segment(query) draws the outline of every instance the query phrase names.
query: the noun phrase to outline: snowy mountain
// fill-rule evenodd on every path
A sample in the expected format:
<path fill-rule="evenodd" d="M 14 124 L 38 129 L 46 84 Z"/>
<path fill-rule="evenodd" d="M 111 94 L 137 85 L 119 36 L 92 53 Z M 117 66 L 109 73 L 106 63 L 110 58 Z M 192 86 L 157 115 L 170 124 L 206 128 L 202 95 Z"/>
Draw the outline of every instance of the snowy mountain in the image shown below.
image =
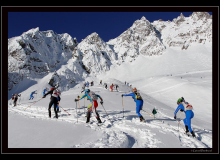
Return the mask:
<path fill-rule="evenodd" d="M 133 62 L 139 55 L 149 56 L 160 55 L 164 54 L 167 49 L 174 47 L 178 49 L 186 50 L 193 44 L 201 43 L 204 44 L 212 42 L 212 16 L 205 12 L 194 12 L 190 17 L 186 17 L 182 14 L 171 22 L 169 21 L 158 20 L 151 23 L 144 17 L 134 22 L 130 28 L 114 39 L 104 42 L 97 33 L 92 33 L 79 43 L 68 34 L 57 34 L 50 30 L 48 31 L 39 31 L 39 28 L 32 29 L 24 33 L 20 36 L 8 39 L 8 90 L 10 91 L 23 80 L 26 79 L 42 78 L 50 73 L 55 71 L 59 77 L 55 78 L 51 77 L 48 81 L 55 79 L 60 79 L 53 83 L 59 82 L 59 83 L 63 82 L 62 87 L 65 90 L 69 88 L 79 81 L 83 80 L 90 75 L 98 75 L 109 71 L 111 67 L 120 65 L 126 62 Z"/>
<path fill-rule="evenodd" d="M 130 28 L 114 39 L 105 43 L 97 33 L 92 33 L 79 43 L 67 34 L 56 34 L 51 31 L 41 31 L 37 28 L 24 33 L 20 36 L 9 39 L 9 77 L 11 86 L 8 95 L 8 148 L 72 148 L 141 148 L 140 152 L 149 152 L 148 148 L 170 148 L 169 152 L 172 152 L 172 148 L 188 148 L 191 152 L 199 148 L 212 149 L 213 145 L 212 88 L 212 20 L 210 15 L 206 13 L 194 13 L 189 17 L 184 17 L 182 14 L 171 22 L 159 20 L 151 23 L 144 17 L 134 22 Z M 92 113 L 90 123 L 86 123 L 86 111 L 90 102 L 83 99 L 77 103 L 73 100 L 81 94 L 81 89 L 85 81 L 94 81 L 94 86 L 87 87 L 103 98 L 103 106 L 98 102 L 98 112 L 103 123 L 102 127 L 97 125 L 97 121 Z M 173 117 L 177 106 L 176 100 L 183 96 L 193 107 L 194 117 L 191 122 L 193 130 L 198 138 L 193 138 L 184 134 L 185 127 L 183 121 L 185 114 L 179 110 L 176 121 Z M 50 101 L 50 95 L 42 99 L 43 88 L 54 86 L 58 81 L 61 92 L 60 111 L 58 119 L 48 117 L 48 105 Z M 136 106 L 134 100 L 130 97 L 121 97 L 121 94 L 131 93 L 132 87 L 137 87 L 144 101 L 141 113 L 147 122 L 140 122 L 135 110 Z M 12 106 L 11 93 L 21 93 L 16 107 Z M 119 84 L 119 91 L 110 92 L 110 84 Z M 37 90 L 33 100 L 28 100 L 31 92 Z M 100 80 L 109 85 L 106 90 L 103 85 L 99 85 Z M 152 111 L 155 107 L 157 113 L 154 118 Z M 51 108 L 53 117 L 55 112 Z M 53 150 L 57 153 L 62 150 Z M 78 150 L 71 150 L 72 153 Z"/>
<path fill-rule="evenodd" d="M 128 61 L 132 62 L 139 54 L 151 56 L 152 55 L 161 55 L 165 49 L 165 47 L 162 42 L 160 38 L 160 34 L 156 32 L 156 31 L 152 24 L 144 17 L 143 16 L 140 20 L 136 20 L 130 28 L 129 28 L 118 37 L 109 41 L 108 44 L 113 46 L 114 50 L 118 55 L 119 59 L 121 63 L 124 61 Z"/>
<path fill-rule="evenodd" d="M 78 45 L 74 50 L 73 53 L 73 59 L 78 61 L 87 72 L 87 73 L 91 74 L 96 75 L 100 73 L 105 72 L 110 70 L 110 67 L 115 60 L 117 60 L 117 55 L 106 42 L 103 41 L 97 33 L 92 33 L 92 34 L 88 36 L 81 42 Z"/>
<path fill-rule="evenodd" d="M 176 18 L 174 18 L 172 22 L 170 21 L 162 21 L 164 20 L 154 21 L 152 24 L 160 34 L 161 35 L 161 39 L 163 43 L 166 47 L 177 47 L 185 50 L 193 43 L 201 43 L 203 44 L 212 42 L 212 16 L 205 12 L 194 12 L 193 14 L 188 17 L 184 17 L 184 15 L 182 14 Z"/>
<path fill-rule="evenodd" d="M 8 40 L 8 89 L 11 90 L 15 84 L 19 83 L 20 80 L 27 77 L 33 78 L 36 77 L 41 77 L 46 75 L 50 72 L 60 68 L 64 64 L 71 58 L 73 50 L 78 43 L 75 38 L 74 40 L 69 34 L 57 34 L 50 30 L 48 31 L 39 31 L 39 27 L 28 31 L 24 33 L 20 36 L 12 38 Z"/>

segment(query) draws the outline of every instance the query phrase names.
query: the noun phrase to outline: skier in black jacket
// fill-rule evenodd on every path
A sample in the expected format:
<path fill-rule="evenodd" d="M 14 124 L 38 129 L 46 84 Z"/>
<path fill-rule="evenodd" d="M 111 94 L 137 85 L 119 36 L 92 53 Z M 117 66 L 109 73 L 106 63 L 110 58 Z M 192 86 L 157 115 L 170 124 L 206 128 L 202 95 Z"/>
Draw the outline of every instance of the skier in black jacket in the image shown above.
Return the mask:
<path fill-rule="evenodd" d="M 54 88 L 50 88 L 52 89 L 41 98 L 45 98 L 48 94 L 51 94 L 51 96 L 50 100 L 51 98 L 48 109 L 49 113 L 49 118 L 51 118 L 51 108 L 54 103 L 54 110 L 56 118 L 58 119 L 57 104 L 58 102 L 57 97 L 59 97 L 60 98 L 60 100 L 62 99 L 58 96 L 60 96 L 61 94 L 61 93 L 58 89 Z"/>

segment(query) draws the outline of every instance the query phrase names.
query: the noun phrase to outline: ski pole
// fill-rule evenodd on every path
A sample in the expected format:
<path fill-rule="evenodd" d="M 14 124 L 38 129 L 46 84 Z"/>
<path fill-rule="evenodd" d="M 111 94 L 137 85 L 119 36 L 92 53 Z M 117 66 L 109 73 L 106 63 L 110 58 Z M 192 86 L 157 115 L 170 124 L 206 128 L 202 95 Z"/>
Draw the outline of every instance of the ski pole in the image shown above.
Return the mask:
<path fill-rule="evenodd" d="M 176 118 L 176 120 L 178 123 L 182 128 L 184 131 L 185 132 L 186 132 L 182 125 L 181 125 L 180 120 L 179 122 Z"/>
<path fill-rule="evenodd" d="M 43 99 L 42 97 L 41 99 L 40 99 L 27 107 L 26 109 L 25 107 L 25 110 L 39 101 Z"/>
<path fill-rule="evenodd" d="M 123 96 L 122 98 L 122 102 L 123 114 L 123 119 L 124 117 L 124 109 L 123 100 Z"/>
<path fill-rule="evenodd" d="M 103 105 L 101 104 L 105 111 L 108 117 L 109 119 L 109 117 Z"/>
<path fill-rule="evenodd" d="M 77 106 L 77 101 L 76 104 L 76 110 L 77 122 L 78 124 L 78 119 Z"/>
<path fill-rule="evenodd" d="M 84 99 L 84 115 L 85 113 L 85 97 Z"/>
<path fill-rule="evenodd" d="M 60 106 L 58 107 L 60 107 L 67 113 L 70 115 L 72 114 L 70 114 Z"/>
<path fill-rule="evenodd" d="M 151 116 L 154 117 L 153 115 L 142 109 L 143 111 L 147 113 Z"/>
<path fill-rule="evenodd" d="M 80 113 L 80 104 L 78 100 L 79 111 Z"/>

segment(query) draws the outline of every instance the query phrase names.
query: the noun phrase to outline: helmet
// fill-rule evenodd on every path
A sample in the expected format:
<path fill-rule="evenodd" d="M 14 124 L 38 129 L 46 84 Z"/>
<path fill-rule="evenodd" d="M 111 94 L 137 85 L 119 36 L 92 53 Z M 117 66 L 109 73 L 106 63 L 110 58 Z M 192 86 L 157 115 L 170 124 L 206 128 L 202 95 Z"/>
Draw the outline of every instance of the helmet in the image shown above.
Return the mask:
<path fill-rule="evenodd" d="M 181 98 L 180 97 L 177 101 L 177 105 L 178 104 L 184 100 Z"/>
<path fill-rule="evenodd" d="M 134 88 L 132 90 L 133 94 L 135 92 L 137 92 L 137 90 L 138 89 Z"/>
<path fill-rule="evenodd" d="M 50 90 L 54 90 L 53 86 Z"/>
<path fill-rule="evenodd" d="M 85 93 L 90 92 L 90 89 L 86 89 L 85 92 Z"/>

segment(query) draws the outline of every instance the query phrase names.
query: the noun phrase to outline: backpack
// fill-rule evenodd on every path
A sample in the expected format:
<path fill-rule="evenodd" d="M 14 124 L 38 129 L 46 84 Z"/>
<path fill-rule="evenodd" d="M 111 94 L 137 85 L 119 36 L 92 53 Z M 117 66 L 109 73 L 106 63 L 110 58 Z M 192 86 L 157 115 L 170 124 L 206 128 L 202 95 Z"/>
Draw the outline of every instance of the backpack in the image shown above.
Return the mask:
<path fill-rule="evenodd" d="M 142 98 L 140 94 L 141 93 L 136 92 L 135 95 L 135 99 L 138 100 L 142 100 Z"/>
<path fill-rule="evenodd" d="M 194 109 L 193 108 L 193 106 L 187 102 L 182 102 L 182 104 L 184 107 L 185 111 L 190 110 Z"/>
<path fill-rule="evenodd" d="M 92 91 L 91 90 L 89 94 L 92 100 L 97 100 L 98 98 L 96 94 Z"/>

